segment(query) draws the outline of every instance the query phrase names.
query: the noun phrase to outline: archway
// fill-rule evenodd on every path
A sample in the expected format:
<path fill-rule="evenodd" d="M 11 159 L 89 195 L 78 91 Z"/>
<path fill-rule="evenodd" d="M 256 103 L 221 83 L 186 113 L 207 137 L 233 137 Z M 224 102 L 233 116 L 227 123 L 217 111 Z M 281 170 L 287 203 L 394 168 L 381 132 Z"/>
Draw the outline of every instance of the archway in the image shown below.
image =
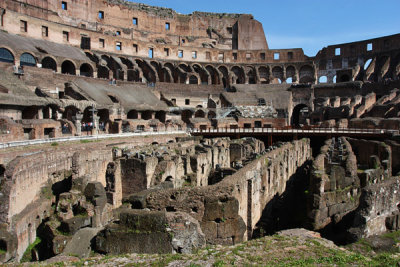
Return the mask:
<path fill-rule="evenodd" d="M 196 111 L 195 114 L 195 118 L 205 118 L 205 112 L 202 110 L 200 109 Z"/>
<path fill-rule="evenodd" d="M 76 75 L 76 70 L 75 66 L 71 61 L 67 60 L 65 60 L 62 64 L 61 69 L 61 73 L 64 74 Z"/>
<path fill-rule="evenodd" d="M 261 84 L 268 84 L 269 82 L 269 69 L 266 67 L 260 67 L 259 70 L 258 69 Z"/>
<path fill-rule="evenodd" d="M 70 120 L 68 121 L 73 121 L 73 117 L 76 116 L 76 115 L 79 110 L 74 106 L 67 106 L 64 111 L 63 114 L 62 118 L 65 119 Z"/>
<path fill-rule="evenodd" d="M 1 62 L 14 63 L 14 56 L 8 49 L 4 48 L 0 48 L 0 60 Z"/>
<path fill-rule="evenodd" d="M 20 65 L 23 66 L 36 66 L 36 62 L 37 63 L 35 58 L 29 53 L 23 53 L 20 58 Z"/>
<path fill-rule="evenodd" d="M 301 67 L 299 73 L 300 81 L 298 82 L 303 83 L 313 83 L 314 81 L 314 70 L 312 66 L 308 65 L 305 65 Z"/>
<path fill-rule="evenodd" d="M 49 57 L 45 57 L 44 59 L 43 57 L 41 64 L 42 64 L 42 68 L 48 69 L 52 69 L 53 71 L 57 72 L 57 66 L 56 62 L 53 58 Z"/>
<path fill-rule="evenodd" d="M 292 115 L 292 125 L 297 127 L 301 125 L 299 124 L 304 124 L 306 123 L 306 119 L 310 116 L 309 115 L 310 110 L 308 106 L 304 104 L 299 104 L 294 107 Z"/>
<path fill-rule="evenodd" d="M 195 75 L 191 75 L 189 78 L 189 84 L 198 84 L 198 79 Z"/>
<path fill-rule="evenodd" d="M 83 63 L 80 68 L 80 75 L 82 76 L 89 77 L 93 77 L 93 70 L 90 64 L 84 63 Z"/>
<path fill-rule="evenodd" d="M 127 115 L 127 118 L 130 119 L 138 119 L 138 111 L 136 110 L 130 110 Z"/>

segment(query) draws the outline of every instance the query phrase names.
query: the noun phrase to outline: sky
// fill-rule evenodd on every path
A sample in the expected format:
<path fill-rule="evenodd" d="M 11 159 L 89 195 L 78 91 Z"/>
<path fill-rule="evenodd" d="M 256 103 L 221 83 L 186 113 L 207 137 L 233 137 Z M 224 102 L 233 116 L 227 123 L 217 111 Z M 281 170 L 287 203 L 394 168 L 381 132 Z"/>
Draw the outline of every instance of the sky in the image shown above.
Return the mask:
<path fill-rule="evenodd" d="M 239 13 L 252 14 L 256 20 L 260 21 L 263 25 L 268 44 L 270 49 L 303 48 L 306 55 L 315 56 L 318 51 L 326 46 L 380 37 L 400 33 L 400 0 L 228 0 L 136 0 L 135 2 L 151 5 L 171 8 L 180 13 L 187 14 L 197 11 L 224 13 Z"/>

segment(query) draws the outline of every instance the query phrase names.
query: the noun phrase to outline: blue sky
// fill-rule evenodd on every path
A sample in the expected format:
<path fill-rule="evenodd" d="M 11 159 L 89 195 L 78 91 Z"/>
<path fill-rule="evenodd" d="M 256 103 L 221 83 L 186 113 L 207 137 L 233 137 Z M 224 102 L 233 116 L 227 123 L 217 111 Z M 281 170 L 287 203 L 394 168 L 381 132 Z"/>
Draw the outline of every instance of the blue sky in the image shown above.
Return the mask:
<path fill-rule="evenodd" d="M 307 56 L 313 56 L 325 46 L 373 38 L 400 33 L 400 0 L 229 0 L 202 0 L 198 1 L 190 0 L 140 0 L 134 1 L 150 5 L 168 7 L 180 13 L 187 14 L 198 11 L 225 13 L 242 13 L 253 14 L 255 18 L 263 24 L 265 34 L 270 48 L 303 48 Z"/>

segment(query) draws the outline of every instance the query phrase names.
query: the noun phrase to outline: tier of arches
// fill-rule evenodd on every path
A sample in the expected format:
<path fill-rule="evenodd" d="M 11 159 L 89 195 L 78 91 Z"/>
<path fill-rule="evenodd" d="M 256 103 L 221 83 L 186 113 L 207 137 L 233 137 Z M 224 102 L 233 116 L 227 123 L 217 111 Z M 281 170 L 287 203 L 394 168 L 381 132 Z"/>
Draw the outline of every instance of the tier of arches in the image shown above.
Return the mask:
<path fill-rule="evenodd" d="M 317 75 L 317 70 L 312 64 L 264 65 L 247 65 L 207 64 L 160 61 L 109 55 L 105 54 L 101 55 L 95 53 L 85 52 L 89 62 L 77 62 L 71 59 L 58 59 L 50 55 L 46 55 L 40 58 L 29 52 L 24 52 L 16 56 L 12 49 L 5 47 L 0 47 L 0 61 L 22 66 L 40 66 L 58 73 L 105 79 L 111 79 L 147 83 L 158 83 L 156 82 L 191 84 L 222 85 L 226 87 L 236 84 L 259 84 L 300 83 L 328 83 L 343 82 L 355 80 L 376 81 L 386 78 L 400 79 L 400 53 L 394 58 L 387 56 L 377 57 L 365 60 L 365 65 L 353 76 L 344 73 L 337 77 L 330 73 Z"/>

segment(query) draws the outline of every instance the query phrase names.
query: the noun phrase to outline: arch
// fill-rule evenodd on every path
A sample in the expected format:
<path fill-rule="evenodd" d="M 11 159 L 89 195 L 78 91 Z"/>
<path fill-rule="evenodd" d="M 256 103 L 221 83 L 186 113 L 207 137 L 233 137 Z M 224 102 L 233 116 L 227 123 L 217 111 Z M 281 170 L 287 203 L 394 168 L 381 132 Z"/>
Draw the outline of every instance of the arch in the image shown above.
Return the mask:
<path fill-rule="evenodd" d="M 196 119 L 197 118 L 205 118 L 205 112 L 202 110 L 200 109 L 196 111 L 194 115 Z"/>
<path fill-rule="evenodd" d="M 364 65 L 364 70 L 367 70 L 370 65 L 372 61 L 372 58 L 371 58 L 367 60 Z"/>
<path fill-rule="evenodd" d="M 36 66 L 37 62 L 33 55 L 25 52 L 25 53 L 22 54 L 20 58 L 20 65 L 23 66 Z"/>
<path fill-rule="evenodd" d="M 211 79 L 211 84 L 220 84 L 220 78 L 217 68 L 216 70 L 213 66 L 209 65 L 205 67 L 207 68 L 205 69 L 209 72 Z"/>
<path fill-rule="evenodd" d="M 64 74 L 76 75 L 76 68 L 74 63 L 68 60 L 66 60 L 62 63 L 61 68 L 61 73 Z"/>
<path fill-rule="evenodd" d="M 136 110 L 130 110 L 127 115 L 127 118 L 130 119 L 138 119 L 138 111 Z"/>
<path fill-rule="evenodd" d="M 288 84 L 292 84 L 293 83 L 293 79 L 294 78 L 290 77 L 286 79 L 286 83 Z"/>
<path fill-rule="evenodd" d="M 153 111 L 149 110 L 144 110 L 146 111 L 142 111 L 141 114 L 141 119 L 146 120 L 150 120 L 152 119 Z"/>
<path fill-rule="evenodd" d="M 189 119 L 192 118 L 193 114 L 194 113 L 190 110 L 183 110 L 181 114 L 181 117 L 182 121 L 186 122 L 184 123 L 189 123 Z"/>
<path fill-rule="evenodd" d="M 246 67 L 248 68 L 247 73 L 248 83 L 251 84 L 256 84 L 256 80 L 257 80 L 255 69 L 252 67 Z"/>
<path fill-rule="evenodd" d="M 224 88 L 226 88 L 230 85 L 229 82 L 229 72 L 227 67 L 225 66 L 219 66 L 218 69 L 222 75 L 223 76 L 222 78 L 222 82 L 224 86 Z"/>
<path fill-rule="evenodd" d="M 283 68 L 279 66 L 276 66 L 272 68 L 272 74 L 274 79 L 274 83 L 281 83 L 281 82 L 283 79 Z"/>
<path fill-rule="evenodd" d="M 235 82 L 233 83 L 240 84 L 244 84 L 245 82 L 245 74 L 243 68 L 241 68 L 238 66 L 233 66 L 231 69 L 231 71 L 235 74 L 236 78 Z"/>
<path fill-rule="evenodd" d="M 333 83 L 336 83 L 337 81 L 337 76 L 336 74 L 333 78 Z"/>
<path fill-rule="evenodd" d="M 89 77 L 93 77 L 93 69 L 91 65 L 87 63 L 83 63 L 80 67 L 80 75 L 82 76 Z"/>
<path fill-rule="evenodd" d="M 269 78 L 270 73 L 269 75 L 269 69 L 270 68 L 266 67 L 263 66 L 258 69 L 261 85 L 262 84 L 268 84 L 269 82 L 270 76 Z"/>
<path fill-rule="evenodd" d="M 314 70 L 312 66 L 308 65 L 303 65 L 300 69 L 299 73 L 300 83 L 313 83 L 314 81 Z"/>
<path fill-rule="evenodd" d="M 41 62 L 42 66 L 42 68 L 48 69 L 52 69 L 53 71 L 57 72 L 57 64 L 55 60 L 51 57 L 47 56 L 48 57 L 44 57 Z"/>
<path fill-rule="evenodd" d="M 147 82 L 151 83 L 155 83 L 157 80 L 155 71 L 144 61 L 137 59 L 136 58 L 136 62 L 141 69 L 143 74 L 143 75 L 147 81 Z"/>
<path fill-rule="evenodd" d="M 320 76 L 319 81 L 319 83 L 327 83 L 327 76 Z"/>
<path fill-rule="evenodd" d="M 0 48 L 0 62 L 14 63 L 14 57 L 13 53 L 9 50 L 5 48 Z"/>
<path fill-rule="evenodd" d="M 201 84 L 203 84 L 208 85 L 208 81 L 209 77 L 208 73 L 204 68 L 197 64 L 194 64 L 192 67 L 196 73 L 197 72 L 199 75 L 199 76 Z"/>
<path fill-rule="evenodd" d="M 295 106 L 292 113 L 292 125 L 297 127 L 301 124 L 305 123 L 305 119 L 307 119 L 310 110 L 308 106 L 304 104 L 299 104 Z"/>
<path fill-rule="evenodd" d="M 198 79 L 195 75 L 191 75 L 189 78 L 189 84 L 198 84 Z"/>
<path fill-rule="evenodd" d="M 74 106 L 67 106 L 64 111 L 62 117 L 64 119 L 66 119 L 70 121 L 73 121 L 73 117 L 78 113 L 79 109 Z"/>
<path fill-rule="evenodd" d="M 159 120 L 160 122 L 165 123 L 166 119 L 166 112 L 164 111 L 157 111 L 155 115 L 155 118 Z"/>
<path fill-rule="evenodd" d="M 105 66 L 100 66 L 102 65 L 98 66 L 97 71 L 97 76 L 98 78 L 109 79 L 109 68 Z"/>
<path fill-rule="evenodd" d="M 286 69 L 286 78 L 292 78 L 292 80 L 295 78 L 296 74 L 296 70 L 294 66 L 288 66 Z M 287 80 L 286 81 L 287 83 Z"/>

